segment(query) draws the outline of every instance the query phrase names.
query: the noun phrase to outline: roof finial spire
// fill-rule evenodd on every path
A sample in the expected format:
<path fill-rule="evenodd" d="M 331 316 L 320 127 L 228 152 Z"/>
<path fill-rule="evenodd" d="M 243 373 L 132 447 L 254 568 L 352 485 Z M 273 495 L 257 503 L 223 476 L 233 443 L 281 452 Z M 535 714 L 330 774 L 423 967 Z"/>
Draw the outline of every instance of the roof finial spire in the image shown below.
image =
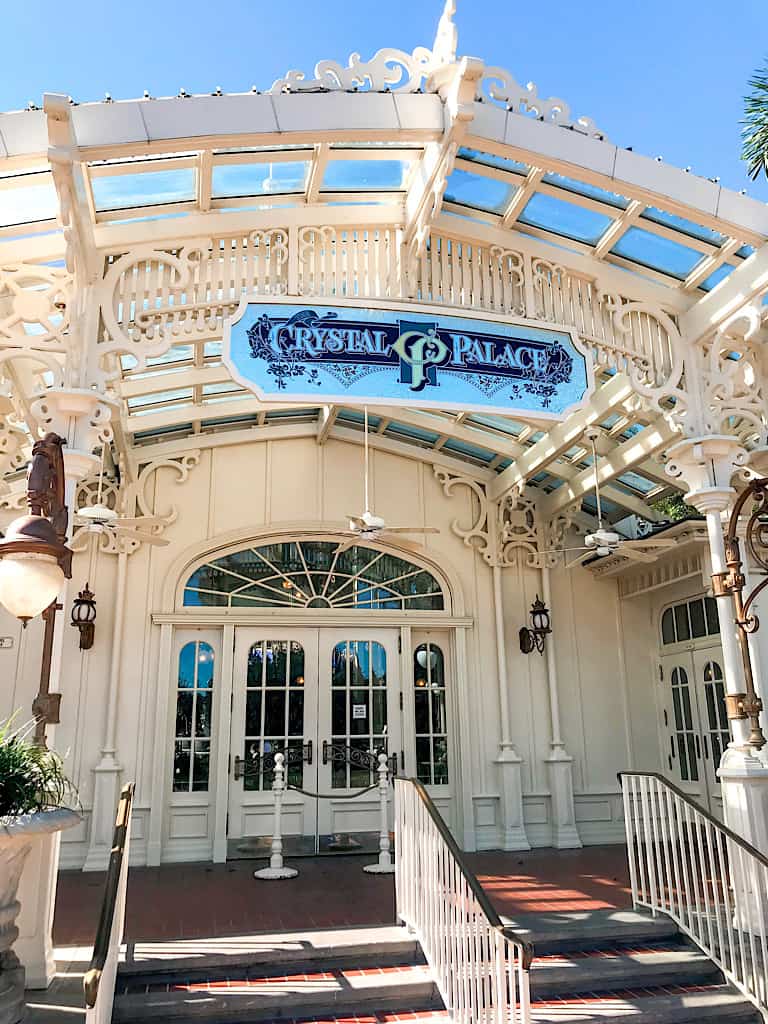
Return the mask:
<path fill-rule="evenodd" d="M 433 59 L 435 67 L 455 63 L 457 54 L 458 38 L 457 28 L 453 20 L 456 11 L 456 0 L 445 0 L 443 11 L 439 21 L 433 46 Z"/>

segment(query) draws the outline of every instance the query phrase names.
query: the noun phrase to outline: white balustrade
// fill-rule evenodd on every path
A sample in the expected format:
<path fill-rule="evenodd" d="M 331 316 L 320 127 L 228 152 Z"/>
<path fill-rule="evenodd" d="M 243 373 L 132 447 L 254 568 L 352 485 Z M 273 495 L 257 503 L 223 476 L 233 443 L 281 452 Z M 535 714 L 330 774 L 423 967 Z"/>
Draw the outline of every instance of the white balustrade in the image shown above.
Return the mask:
<path fill-rule="evenodd" d="M 532 947 L 505 928 L 473 874 L 465 867 L 462 856 L 448 829 L 421 784 L 405 779 L 395 779 L 395 827 L 397 916 L 418 939 L 452 1022 L 461 1024 L 528 1024 L 531 1020 L 529 974 Z"/>
<path fill-rule="evenodd" d="M 631 886 L 634 905 L 668 915 L 720 968 L 727 979 L 752 1000 L 768 1020 L 768 860 L 659 775 L 652 773 L 621 773 Z"/>
<path fill-rule="evenodd" d="M 377 874 L 393 874 L 395 870 L 390 851 L 390 840 L 388 820 L 389 770 L 386 752 L 380 752 L 378 756 L 378 775 L 380 806 L 380 819 L 379 858 L 376 864 L 366 865 L 363 870 L 368 873 Z"/>
<path fill-rule="evenodd" d="M 253 877 L 263 880 L 281 880 L 295 877 L 299 874 L 296 869 L 285 867 L 283 859 L 282 824 L 281 820 L 282 810 L 282 801 L 286 786 L 285 781 L 285 759 L 283 753 L 278 752 L 275 756 L 275 762 L 272 787 L 272 792 L 274 804 L 273 830 L 270 861 L 269 867 L 255 871 Z"/>

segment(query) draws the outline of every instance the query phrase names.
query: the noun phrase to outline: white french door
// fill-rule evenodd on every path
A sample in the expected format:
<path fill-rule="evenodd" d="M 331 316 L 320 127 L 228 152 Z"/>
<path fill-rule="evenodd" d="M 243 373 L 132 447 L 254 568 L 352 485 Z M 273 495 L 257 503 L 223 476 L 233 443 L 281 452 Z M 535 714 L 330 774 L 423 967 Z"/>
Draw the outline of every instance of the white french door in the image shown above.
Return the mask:
<path fill-rule="evenodd" d="M 273 822 L 272 784 L 275 753 L 282 752 L 286 760 L 289 789 L 284 798 L 282 825 L 285 852 L 289 855 L 378 850 L 379 802 L 375 788 L 353 799 L 353 795 L 376 784 L 377 755 L 383 750 L 397 767 L 401 757 L 401 698 L 397 630 L 243 627 L 236 630 L 233 669 L 230 774 L 227 835 L 229 857 L 254 857 L 268 854 Z"/>
<path fill-rule="evenodd" d="M 665 752 L 668 768 L 683 789 L 719 816 L 722 812 L 721 787 L 716 773 L 724 750 L 730 739 L 725 699 L 721 649 L 718 645 L 703 648 L 683 650 L 661 658 L 662 713 L 667 745 Z"/>

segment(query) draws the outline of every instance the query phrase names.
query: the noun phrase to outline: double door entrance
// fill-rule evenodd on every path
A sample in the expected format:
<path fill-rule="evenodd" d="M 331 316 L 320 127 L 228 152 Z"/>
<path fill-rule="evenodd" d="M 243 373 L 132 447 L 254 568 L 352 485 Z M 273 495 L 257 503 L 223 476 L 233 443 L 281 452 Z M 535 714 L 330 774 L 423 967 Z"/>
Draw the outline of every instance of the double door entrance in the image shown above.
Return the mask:
<path fill-rule="evenodd" d="M 378 754 L 385 751 L 394 770 L 402 760 L 401 687 L 397 629 L 291 629 L 243 627 L 236 631 L 230 745 L 231 754 L 227 830 L 229 858 L 266 855 L 273 830 L 273 799 L 271 791 L 276 753 L 284 754 L 288 788 L 283 801 L 282 826 L 285 852 L 290 855 L 341 852 L 373 852 L 378 849 L 379 801 L 377 790 L 355 795 L 376 784 Z"/>
<path fill-rule="evenodd" d="M 722 666 L 722 650 L 719 644 L 683 650 L 661 657 L 660 680 L 663 694 L 662 709 L 663 726 L 666 733 L 666 766 L 684 790 L 717 815 L 722 816 L 721 788 L 717 774 L 723 752 L 730 741 Z"/>

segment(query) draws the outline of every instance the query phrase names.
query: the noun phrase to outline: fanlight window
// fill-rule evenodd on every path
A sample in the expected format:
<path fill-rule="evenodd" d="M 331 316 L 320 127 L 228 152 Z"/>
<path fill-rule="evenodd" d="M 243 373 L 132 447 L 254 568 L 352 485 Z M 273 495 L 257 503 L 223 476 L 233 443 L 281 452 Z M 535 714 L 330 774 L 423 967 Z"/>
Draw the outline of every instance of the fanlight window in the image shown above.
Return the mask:
<path fill-rule="evenodd" d="M 358 545 L 347 547 L 335 541 L 302 540 L 276 543 L 240 551 L 221 557 L 199 567 L 187 580 L 183 601 L 185 606 L 260 608 L 273 607 L 384 610 L 443 610 L 445 606 L 442 589 L 436 578 L 426 570 L 397 556 L 370 547 Z"/>

